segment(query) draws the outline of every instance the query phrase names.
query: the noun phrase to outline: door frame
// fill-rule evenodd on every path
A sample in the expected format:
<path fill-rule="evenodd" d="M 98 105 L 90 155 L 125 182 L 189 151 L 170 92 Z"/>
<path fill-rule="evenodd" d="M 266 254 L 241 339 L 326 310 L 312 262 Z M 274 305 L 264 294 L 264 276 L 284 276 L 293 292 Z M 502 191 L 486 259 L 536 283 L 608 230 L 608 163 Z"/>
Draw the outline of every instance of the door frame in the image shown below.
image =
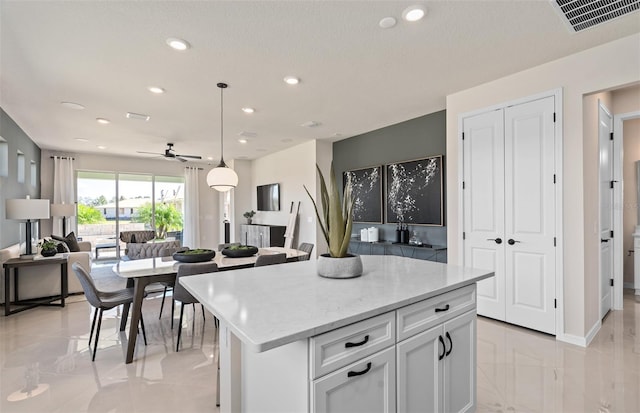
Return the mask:
<path fill-rule="evenodd" d="M 465 243 L 463 238 L 464 220 L 464 196 L 463 191 L 464 167 L 462 136 L 464 119 L 479 114 L 548 97 L 554 97 L 556 119 L 555 124 L 555 174 L 556 178 L 555 193 L 555 212 L 556 259 L 555 266 L 556 273 L 555 282 L 555 296 L 557 305 L 555 315 L 556 340 L 570 342 L 575 342 L 569 337 L 565 336 L 564 321 L 564 279 L 563 266 L 564 260 L 563 241 L 563 99 L 563 89 L 560 87 L 555 89 L 500 103 L 458 115 L 458 140 L 459 144 L 458 157 L 458 209 L 459 213 L 457 219 L 460 230 L 458 236 L 458 245 L 463 246 L 459 250 L 457 260 L 458 265 L 464 265 L 464 253 Z"/>
<path fill-rule="evenodd" d="M 613 115 L 613 131 L 614 135 L 613 150 L 614 163 L 613 166 L 613 179 L 619 182 L 619 185 L 614 185 L 614 209 L 613 226 L 614 234 L 623 234 L 624 229 L 623 224 L 623 203 L 624 183 L 623 178 L 624 144 L 623 121 L 640 118 L 640 111 L 634 111 L 616 115 Z M 624 254 L 623 247 L 623 236 L 618 236 L 613 239 L 614 290 L 613 293 L 613 306 L 614 310 L 623 310 L 623 290 L 624 286 L 623 261 Z"/>

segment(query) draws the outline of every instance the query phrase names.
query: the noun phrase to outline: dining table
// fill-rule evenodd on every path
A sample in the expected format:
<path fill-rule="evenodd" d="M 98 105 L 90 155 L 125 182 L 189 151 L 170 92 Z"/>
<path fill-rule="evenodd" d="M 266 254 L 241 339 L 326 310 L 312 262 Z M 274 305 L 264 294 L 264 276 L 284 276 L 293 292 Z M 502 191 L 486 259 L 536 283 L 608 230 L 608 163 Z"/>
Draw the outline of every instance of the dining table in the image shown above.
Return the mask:
<path fill-rule="evenodd" d="M 132 312 L 127 347 L 126 364 L 132 363 L 136 344 L 143 300 L 145 295 L 145 288 L 150 284 L 161 282 L 174 283 L 180 263 L 169 256 L 132 260 L 123 260 L 114 265 L 112 269 L 115 274 L 127 280 L 127 288 L 134 288 L 134 296 L 131 311 L 130 304 L 124 304 L 120 327 L 120 331 L 125 331 L 129 312 Z M 298 261 L 300 257 L 305 257 L 309 253 L 299 250 L 280 247 L 259 248 L 257 254 L 247 257 L 230 258 L 225 256 L 218 250 L 213 260 L 218 266 L 218 271 L 232 270 L 253 267 L 259 255 L 286 253 L 287 262 Z"/>

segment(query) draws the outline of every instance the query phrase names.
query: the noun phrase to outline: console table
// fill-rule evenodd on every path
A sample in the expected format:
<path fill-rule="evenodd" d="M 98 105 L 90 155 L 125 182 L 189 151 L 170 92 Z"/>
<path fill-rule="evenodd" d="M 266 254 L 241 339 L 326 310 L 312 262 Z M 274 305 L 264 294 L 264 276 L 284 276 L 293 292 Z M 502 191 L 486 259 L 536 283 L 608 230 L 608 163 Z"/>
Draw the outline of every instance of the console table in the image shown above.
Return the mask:
<path fill-rule="evenodd" d="M 424 244 L 421 246 L 407 244 L 395 243 L 390 241 L 368 242 L 362 241 L 355 239 L 350 239 L 349 252 L 353 254 L 364 255 L 393 255 L 405 257 L 445 263 L 447 247 L 443 246 Z"/>
<path fill-rule="evenodd" d="M 67 256 L 55 256 L 51 258 L 31 259 L 12 258 L 3 263 L 4 273 L 4 290 L 5 296 L 4 298 L 5 316 L 17 313 L 38 306 L 56 306 L 65 307 L 65 299 L 68 294 L 67 273 Z M 45 297 L 39 299 L 19 300 L 19 268 L 39 266 L 46 265 L 60 265 L 61 271 L 61 293 L 59 296 Z M 11 281 L 11 268 L 13 271 L 14 302 L 11 302 Z M 12 304 L 21 307 L 14 310 L 11 309 Z M 60 300 L 59 304 L 52 303 Z"/>

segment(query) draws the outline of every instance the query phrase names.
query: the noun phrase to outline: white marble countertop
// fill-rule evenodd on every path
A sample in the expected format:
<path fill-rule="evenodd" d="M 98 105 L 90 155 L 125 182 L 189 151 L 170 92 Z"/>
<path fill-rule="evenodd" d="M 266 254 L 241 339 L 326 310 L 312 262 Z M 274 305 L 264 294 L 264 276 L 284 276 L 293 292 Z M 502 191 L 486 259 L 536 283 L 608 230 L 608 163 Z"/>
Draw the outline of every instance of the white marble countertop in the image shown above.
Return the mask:
<path fill-rule="evenodd" d="M 364 272 L 361 277 L 350 279 L 326 279 L 316 275 L 316 260 L 190 276 L 179 280 L 210 312 L 226 323 L 234 334 L 252 351 L 261 352 L 316 335 L 368 318 L 468 285 L 485 278 L 492 277 L 494 272 L 396 256 L 362 256 Z"/>

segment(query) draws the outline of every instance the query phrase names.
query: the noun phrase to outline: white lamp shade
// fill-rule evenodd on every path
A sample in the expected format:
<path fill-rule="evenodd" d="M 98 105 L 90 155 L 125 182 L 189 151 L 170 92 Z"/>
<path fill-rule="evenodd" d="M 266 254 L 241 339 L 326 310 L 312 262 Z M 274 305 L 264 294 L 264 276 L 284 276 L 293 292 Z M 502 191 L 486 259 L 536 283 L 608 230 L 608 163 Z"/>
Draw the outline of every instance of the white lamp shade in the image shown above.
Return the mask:
<path fill-rule="evenodd" d="M 76 209 L 75 204 L 70 203 L 70 204 L 63 203 L 61 204 L 51 204 L 51 216 L 56 217 L 70 217 L 76 215 Z"/>
<path fill-rule="evenodd" d="M 238 176 L 234 170 L 228 167 L 218 166 L 208 172 L 207 177 L 207 184 L 212 188 L 221 192 L 225 192 L 231 189 L 236 187 L 238 183 Z"/>
<path fill-rule="evenodd" d="M 6 199 L 6 207 L 5 211 L 7 219 L 18 220 L 27 220 L 50 219 L 50 207 L 49 209 L 50 201 L 47 199 Z"/>

